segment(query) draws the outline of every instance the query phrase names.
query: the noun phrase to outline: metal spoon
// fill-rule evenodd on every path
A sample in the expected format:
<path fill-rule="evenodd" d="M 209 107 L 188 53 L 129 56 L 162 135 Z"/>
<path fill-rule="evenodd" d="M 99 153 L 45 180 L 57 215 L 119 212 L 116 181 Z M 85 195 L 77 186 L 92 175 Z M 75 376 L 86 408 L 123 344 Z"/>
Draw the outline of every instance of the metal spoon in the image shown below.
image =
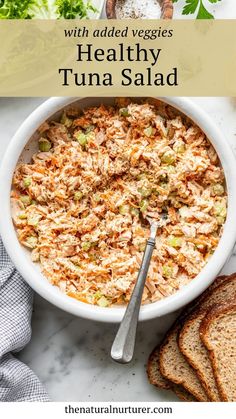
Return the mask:
<path fill-rule="evenodd" d="M 158 229 L 167 223 L 167 214 L 163 212 L 158 221 L 150 217 L 146 217 L 146 219 L 150 224 L 150 235 L 147 241 L 141 265 L 135 286 L 129 302 L 115 338 L 111 350 L 111 356 L 114 361 L 121 363 L 129 363 L 132 359 L 134 351 L 137 327 L 139 314 L 142 298 L 143 291 L 149 267 L 152 255 L 155 245 L 155 240 Z"/>

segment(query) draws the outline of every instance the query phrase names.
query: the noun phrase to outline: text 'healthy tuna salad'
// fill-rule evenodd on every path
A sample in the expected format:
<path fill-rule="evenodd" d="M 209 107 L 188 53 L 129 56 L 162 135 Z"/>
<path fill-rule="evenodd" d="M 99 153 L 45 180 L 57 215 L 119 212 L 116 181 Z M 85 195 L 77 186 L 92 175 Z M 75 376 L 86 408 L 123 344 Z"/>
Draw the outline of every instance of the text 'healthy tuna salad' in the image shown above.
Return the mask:
<path fill-rule="evenodd" d="M 60 122 L 45 123 L 40 129 L 39 150 L 32 158 L 30 163 L 18 165 L 14 174 L 12 196 L 12 214 L 20 243 L 29 248 L 34 262 L 39 262 L 43 273 L 53 285 L 58 286 L 62 292 L 83 302 L 104 307 L 128 302 L 136 280 L 149 230 L 142 220 L 147 215 L 157 217 L 163 210 L 167 211 L 170 222 L 159 230 L 143 297 L 143 303 L 155 302 L 174 293 L 187 284 L 202 270 L 217 246 L 226 217 L 227 205 L 224 174 L 215 151 L 201 130 L 191 122 L 173 114 L 167 105 L 162 113 L 158 106 L 150 103 L 135 103 L 127 99 L 118 99 L 114 107 L 99 106 L 82 111 L 71 109 L 63 113 Z"/>

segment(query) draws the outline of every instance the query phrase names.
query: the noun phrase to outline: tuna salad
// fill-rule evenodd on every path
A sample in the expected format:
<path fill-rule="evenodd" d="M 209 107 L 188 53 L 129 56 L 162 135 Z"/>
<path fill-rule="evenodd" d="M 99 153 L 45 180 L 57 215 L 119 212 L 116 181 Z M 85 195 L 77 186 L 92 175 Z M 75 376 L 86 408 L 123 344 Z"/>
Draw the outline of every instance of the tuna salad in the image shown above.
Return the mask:
<path fill-rule="evenodd" d="M 31 251 L 32 261 L 40 264 L 43 273 L 49 281 L 67 295 L 83 302 L 104 307 L 125 304 L 129 301 L 137 276 L 149 231 L 143 220 L 147 215 L 157 217 L 164 209 L 168 214 L 169 222 L 158 231 L 153 255 L 143 295 L 143 304 L 154 302 L 171 295 L 189 283 L 203 268 L 215 250 L 221 235 L 227 212 L 227 198 L 224 174 L 215 150 L 202 131 L 183 116 L 160 112 L 158 105 L 149 101 L 140 103 L 120 98 L 113 107 L 103 105 L 83 110 L 69 109 L 57 121 L 46 122 L 39 128 L 38 152 L 33 155 L 30 163 L 20 163 L 15 170 L 11 195 L 12 215 L 20 243 Z"/>

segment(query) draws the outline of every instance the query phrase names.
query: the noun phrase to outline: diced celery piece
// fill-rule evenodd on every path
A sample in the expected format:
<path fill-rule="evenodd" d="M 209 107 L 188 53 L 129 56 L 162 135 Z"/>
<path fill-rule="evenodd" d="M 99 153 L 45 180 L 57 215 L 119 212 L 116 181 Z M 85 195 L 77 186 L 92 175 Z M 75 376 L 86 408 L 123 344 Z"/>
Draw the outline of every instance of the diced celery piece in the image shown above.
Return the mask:
<path fill-rule="evenodd" d="M 87 143 L 87 138 L 85 134 L 81 132 L 80 132 L 76 134 L 76 139 L 77 139 L 81 146 L 85 146 Z"/>
<path fill-rule="evenodd" d="M 27 217 L 26 213 L 22 212 L 18 215 L 18 218 L 22 220 L 27 219 Z"/>
<path fill-rule="evenodd" d="M 126 204 L 124 205 L 119 206 L 119 213 L 122 215 L 127 215 L 125 214 L 129 213 L 130 208 L 129 205 Z"/>
<path fill-rule="evenodd" d="M 32 202 L 31 198 L 29 197 L 31 196 L 25 195 L 21 195 L 20 197 L 20 201 L 26 206 L 30 205 Z"/>
<path fill-rule="evenodd" d="M 215 195 L 219 196 L 224 194 L 225 191 L 223 185 L 219 184 L 215 184 L 215 186 L 214 184 L 212 188 L 214 195 Z"/>
<path fill-rule="evenodd" d="M 174 163 L 176 159 L 176 156 L 174 151 L 170 149 L 165 152 L 164 153 L 161 157 L 161 162 L 166 164 L 170 165 Z"/>
<path fill-rule="evenodd" d="M 137 180 L 142 180 L 146 178 L 146 174 L 144 173 L 142 173 L 137 176 Z"/>
<path fill-rule="evenodd" d="M 37 226 L 38 224 L 38 223 L 42 217 L 40 214 L 34 214 L 36 215 L 28 216 L 28 220 L 27 224 L 33 226 Z"/>
<path fill-rule="evenodd" d="M 94 294 L 94 298 L 96 299 L 100 299 L 102 297 L 102 293 L 99 291 L 98 291 Z"/>
<path fill-rule="evenodd" d="M 147 243 L 140 243 L 138 247 L 140 252 L 143 252 L 145 250 L 146 244 Z"/>
<path fill-rule="evenodd" d="M 48 152 L 51 148 L 52 144 L 51 146 L 51 142 L 44 138 L 40 138 L 38 144 L 39 142 L 39 150 L 42 152 Z"/>
<path fill-rule="evenodd" d="M 148 137 L 150 137 L 151 136 L 153 132 L 153 128 L 150 126 L 144 129 L 144 134 Z"/>
<path fill-rule="evenodd" d="M 168 245 L 172 247 L 177 248 L 181 247 L 182 243 L 182 239 L 180 237 L 176 237 L 172 235 L 168 237 L 167 241 Z"/>
<path fill-rule="evenodd" d="M 142 213 L 146 212 L 148 205 L 148 201 L 146 200 L 142 200 L 140 204 L 140 210 Z"/>
<path fill-rule="evenodd" d="M 31 178 L 30 177 L 26 177 L 25 179 L 24 177 L 23 183 L 26 189 L 27 188 L 31 185 Z"/>
<path fill-rule="evenodd" d="M 180 154 L 184 153 L 186 148 L 185 145 L 184 141 L 180 140 L 177 140 L 173 146 L 173 150 L 178 154 Z"/>
<path fill-rule="evenodd" d="M 37 245 L 38 240 L 37 237 L 33 236 L 29 236 L 31 237 L 28 237 L 26 241 L 29 247 L 33 249 L 33 247 L 34 249 Z"/>
<path fill-rule="evenodd" d="M 105 296 L 102 296 L 97 302 L 97 304 L 101 307 L 105 307 L 109 306 L 109 302 Z"/>
<path fill-rule="evenodd" d="M 214 208 L 214 212 L 216 216 L 219 216 L 225 218 L 227 214 L 226 206 L 222 203 L 219 202 L 215 203 Z"/>
<path fill-rule="evenodd" d="M 138 191 L 142 196 L 143 197 L 145 198 L 151 195 L 152 191 L 151 189 L 143 188 L 138 188 Z"/>
<path fill-rule="evenodd" d="M 74 200 L 76 201 L 80 201 L 78 200 L 82 199 L 83 195 L 84 194 L 80 191 L 76 191 L 78 192 L 75 192 L 74 196 Z"/>
<path fill-rule="evenodd" d="M 216 218 L 218 225 L 223 225 L 225 221 L 227 213 L 226 203 L 222 200 L 221 202 L 216 202 L 214 206 L 214 213 L 216 216 Z"/>
<path fill-rule="evenodd" d="M 61 121 L 61 125 L 62 124 L 69 128 L 72 125 L 73 121 L 73 120 L 67 117 L 66 112 L 63 112 L 61 119 L 60 123 Z"/>
<path fill-rule="evenodd" d="M 83 242 L 82 245 L 82 250 L 87 251 L 91 248 L 92 244 L 91 242 Z"/>
<path fill-rule="evenodd" d="M 176 171 L 175 167 L 172 165 L 168 165 L 167 167 L 166 165 L 165 171 L 166 169 L 168 173 L 171 174 L 175 173 Z"/>
<path fill-rule="evenodd" d="M 120 108 L 119 112 L 121 116 L 127 117 L 128 116 L 129 116 L 128 108 Z"/>
<path fill-rule="evenodd" d="M 172 276 L 173 272 L 173 267 L 169 265 L 164 265 L 163 264 L 162 269 L 163 276 L 167 278 Z"/>

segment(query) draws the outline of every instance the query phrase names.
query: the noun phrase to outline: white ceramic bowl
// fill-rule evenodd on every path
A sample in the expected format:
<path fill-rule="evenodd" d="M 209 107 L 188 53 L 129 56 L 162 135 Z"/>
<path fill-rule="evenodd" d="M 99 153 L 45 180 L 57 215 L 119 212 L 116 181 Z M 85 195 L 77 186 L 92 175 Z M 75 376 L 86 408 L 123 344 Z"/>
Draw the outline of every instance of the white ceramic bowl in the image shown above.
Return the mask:
<path fill-rule="evenodd" d="M 0 226 L 0 232 L 7 251 L 16 267 L 31 287 L 48 301 L 66 311 L 81 317 L 98 321 L 109 322 L 120 322 L 124 313 L 125 307 L 103 308 L 82 303 L 61 293 L 57 287 L 52 286 L 40 272 L 38 265 L 31 262 L 29 252 L 19 244 L 11 218 L 10 209 L 10 195 L 12 176 L 18 160 L 25 146 L 36 130 L 42 123 L 64 107 L 74 102 L 79 102 L 81 107 L 106 103 L 112 103 L 112 98 L 88 98 L 84 99 L 66 98 L 51 98 L 38 107 L 24 122 L 13 137 L 3 159 L 0 171 L 0 201 L 1 205 Z M 215 148 L 220 158 L 225 174 L 228 192 L 228 208 L 227 217 L 223 233 L 218 246 L 212 257 L 204 268 L 194 280 L 175 294 L 160 301 L 142 307 L 140 313 L 140 320 L 146 320 L 164 315 L 182 307 L 203 292 L 213 281 L 231 254 L 236 240 L 236 167 L 235 160 L 231 150 L 222 134 L 206 113 L 202 111 L 199 107 L 186 98 L 161 98 L 161 100 L 173 106 L 191 118 L 205 133 Z"/>

